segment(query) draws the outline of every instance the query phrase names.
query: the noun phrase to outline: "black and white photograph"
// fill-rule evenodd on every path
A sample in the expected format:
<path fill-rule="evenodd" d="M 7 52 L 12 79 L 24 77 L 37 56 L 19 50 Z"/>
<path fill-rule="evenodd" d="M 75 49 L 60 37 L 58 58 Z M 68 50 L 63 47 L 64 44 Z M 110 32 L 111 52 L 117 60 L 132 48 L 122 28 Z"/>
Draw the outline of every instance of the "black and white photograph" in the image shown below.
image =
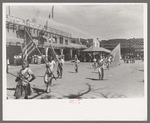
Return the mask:
<path fill-rule="evenodd" d="M 147 14 L 147 3 L 75 3 L 77 4 L 69 3 L 3 3 L 3 79 L 3 98 L 6 110 L 4 110 L 6 114 L 4 119 L 23 119 L 23 116 L 14 117 L 8 114 L 10 106 L 16 109 L 14 115 L 17 114 L 17 109 L 21 112 L 25 112 L 30 114 L 30 116 L 25 116 L 26 119 L 33 120 L 31 113 L 26 111 L 25 107 L 30 111 L 38 111 L 42 113 L 37 115 L 39 119 L 52 120 L 59 120 L 56 116 L 45 118 L 48 114 L 42 118 L 38 116 L 43 116 L 41 106 L 38 110 L 38 105 L 47 106 L 42 110 L 46 109 L 50 112 L 53 108 L 47 109 L 48 103 L 52 106 L 53 100 L 57 109 L 53 112 L 59 112 L 59 105 L 57 108 L 56 103 L 65 102 L 60 108 L 64 109 L 69 115 L 74 108 L 85 110 L 83 117 L 78 115 L 69 117 L 65 113 L 63 119 L 84 120 L 87 116 L 87 120 L 134 120 L 146 120 L 147 80 Z M 121 105 L 126 107 L 126 101 L 129 105 L 131 100 L 131 111 L 135 112 L 135 116 L 128 115 L 130 111 L 123 112 L 124 116 L 121 115 L 113 117 L 113 111 L 118 113 L 122 109 L 117 109 L 117 102 L 121 101 Z M 93 106 L 97 105 L 97 110 L 108 110 L 100 116 L 92 109 L 87 111 L 96 116 L 85 115 L 87 105 Z M 27 103 L 34 105 L 29 107 L 28 107 Z M 98 101 L 99 105 L 93 101 Z M 15 108 L 14 103 L 18 103 Z M 135 108 L 133 107 L 135 99 Z M 94 104 L 90 104 L 91 100 Z M 106 114 L 108 114 L 108 119 L 107 119 Z M 86 107 L 83 107 L 85 103 Z M 136 102 L 141 101 L 141 103 Z"/>

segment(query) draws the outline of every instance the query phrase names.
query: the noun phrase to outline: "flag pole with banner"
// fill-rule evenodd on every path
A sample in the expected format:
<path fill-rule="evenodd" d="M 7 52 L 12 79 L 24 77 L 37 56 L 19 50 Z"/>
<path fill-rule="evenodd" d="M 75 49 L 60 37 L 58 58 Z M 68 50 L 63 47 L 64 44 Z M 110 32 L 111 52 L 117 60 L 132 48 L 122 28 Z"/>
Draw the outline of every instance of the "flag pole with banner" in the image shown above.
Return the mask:
<path fill-rule="evenodd" d="M 120 63 L 120 42 L 113 50 L 110 54 L 112 55 L 114 59 L 113 58 L 112 67 L 117 67 Z"/>
<path fill-rule="evenodd" d="M 22 59 L 25 60 L 27 59 L 28 55 L 30 55 L 34 49 L 38 49 L 37 50 L 43 59 L 45 63 L 46 64 L 47 64 L 46 59 L 45 59 L 40 51 L 36 45 L 33 41 L 32 37 L 31 36 L 27 30 L 25 27 L 25 34 L 26 38 L 25 36 L 25 42 L 23 42 L 27 44 L 23 46 L 22 49 L 22 55 L 23 55 Z M 55 79 L 56 79 L 56 78 L 50 69 L 51 68 L 48 68 L 49 72 L 51 72 L 53 75 Z"/>

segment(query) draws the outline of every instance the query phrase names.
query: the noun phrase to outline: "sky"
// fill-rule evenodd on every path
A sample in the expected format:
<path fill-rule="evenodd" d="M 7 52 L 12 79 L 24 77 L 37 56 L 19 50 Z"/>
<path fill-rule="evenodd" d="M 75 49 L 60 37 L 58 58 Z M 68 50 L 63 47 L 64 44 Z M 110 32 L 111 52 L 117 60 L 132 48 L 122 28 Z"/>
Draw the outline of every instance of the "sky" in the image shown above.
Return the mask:
<path fill-rule="evenodd" d="M 92 38 L 99 38 L 100 40 L 117 39 L 139 38 L 143 38 L 144 34 L 143 32 L 144 22 L 143 20 L 144 16 L 144 8 L 143 4 L 113 4 L 109 3 L 105 4 L 55 4 L 31 4 L 28 5 L 23 3 L 18 5 L 14 4 L 10 4 L 10 15 L 23 19 L 27 20 L 28 19 L 32 22 L 33 19 L 37 24 L 42 24 L 43 26 L 46 22 L 47 19 L 48 21 L 48 26 L 57 29 L 70 33 L 71 33 L 73 38 L 83 38 L 87 39 Z M 54 5 L 54 18 L 49 18 L 49 14 L 53 13 L 52 12 L 52 6 Z M 9 14 L 8 10 L 9 10 L 7 5 L 6 8 L 6 14 Z"/>

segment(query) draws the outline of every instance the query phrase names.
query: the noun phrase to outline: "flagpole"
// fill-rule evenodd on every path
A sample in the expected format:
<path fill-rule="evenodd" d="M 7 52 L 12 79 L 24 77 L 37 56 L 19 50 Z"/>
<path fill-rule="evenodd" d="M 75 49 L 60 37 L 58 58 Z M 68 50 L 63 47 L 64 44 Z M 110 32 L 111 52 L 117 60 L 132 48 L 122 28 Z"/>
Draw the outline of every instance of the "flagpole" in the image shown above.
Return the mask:
<path fill-rule="evenodd" d="M 46 64 L 47 64 L 46 59 L 45 59 L 40 51 L 33 41 L 32 38 L 26 29 L 25 27 L 25 30 L 28 34 L 30 37 L 32 41 L 35 46 L 35 47 L 43 59 L 45 63 Z M 56 78 L 48 66 L 49 73 L 50 72 L 51 72 L 55 79 L 56 81 Z"/>
<path fill-rule="evenodd" d="M 8 72 L 8 74 L 13 75 L 11 76 L 17 77 L 26 83 L 27 83 L 25 80 L 20 77 L 17 76 L 12 73 Z M 36 85 L 29 83 L 34 86 Z"/>

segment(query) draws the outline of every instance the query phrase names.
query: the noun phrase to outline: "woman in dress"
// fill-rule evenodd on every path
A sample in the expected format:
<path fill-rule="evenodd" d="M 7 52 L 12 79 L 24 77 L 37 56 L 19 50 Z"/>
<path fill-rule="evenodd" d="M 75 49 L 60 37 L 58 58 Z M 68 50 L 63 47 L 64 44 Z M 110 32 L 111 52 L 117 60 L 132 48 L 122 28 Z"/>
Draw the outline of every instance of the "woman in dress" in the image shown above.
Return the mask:
<path fill-rule="evenodd" d="M 30 83 L 32 81 L 35 79 L 35 76 L 29 67 L 29 63 L 26 61 L 25 60 L 22 64 L 22 69 L 19 71 L 17 76 L 18 76 L 15 80 L 17 83 L 16 90 L 14 95 L 16 98 L 17 99 L 24 97 L 26 99 L 28 99 L 28 95 L 31 95 L 32 91 L 32 89 Z"/>

